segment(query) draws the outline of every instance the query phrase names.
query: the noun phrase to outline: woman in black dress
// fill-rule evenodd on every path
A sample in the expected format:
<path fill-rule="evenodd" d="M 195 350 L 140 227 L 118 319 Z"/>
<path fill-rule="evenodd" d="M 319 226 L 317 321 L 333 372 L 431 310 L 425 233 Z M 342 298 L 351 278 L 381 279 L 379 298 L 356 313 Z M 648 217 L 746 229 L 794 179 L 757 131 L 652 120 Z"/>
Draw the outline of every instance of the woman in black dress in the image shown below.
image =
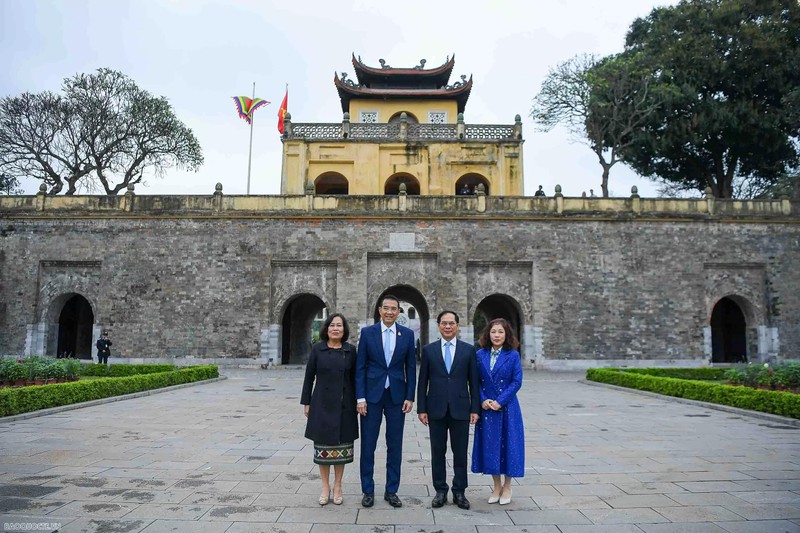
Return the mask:
<path fill-rule="evenodd" d="M 307 364 L 301 398 L 307 420 L 305 436 L 314 442 L 314 462 L 318 464 L 322 486 L 319 504 L 326 505 L 332 497 L 329 478 L 331 464 L 334 468 L 333 504 L 339 505 L 343 502 L 342 481 L 345 464 L 353 462 L 354 442 L 358 437 L 358 425 L 354 384 L 356 351 L 354 346 L 346 342 L 349 336 L 349 328 L 343 315 L 337 313 L 329 316 L 320 329 L 321 342 L 314 344 Z"/>

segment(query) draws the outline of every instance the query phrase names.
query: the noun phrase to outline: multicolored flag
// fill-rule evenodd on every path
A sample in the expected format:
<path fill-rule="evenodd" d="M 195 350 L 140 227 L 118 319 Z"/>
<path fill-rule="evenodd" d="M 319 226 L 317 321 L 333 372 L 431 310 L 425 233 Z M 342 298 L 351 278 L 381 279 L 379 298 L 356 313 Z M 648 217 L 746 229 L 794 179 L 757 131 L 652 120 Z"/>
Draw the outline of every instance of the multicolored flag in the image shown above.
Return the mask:
<path fill-rule="evenodd" d="M 270 103 L 270 102 L 260 98 L 251 98 L 244 96 L 239 96 L 237 97 L 232 97 L 235 102 L 237 109 L 240 118 L 244 119 L 250 125 L 252 121 L 253 113 L 259 108 Z"/>
<path fill-rule="evenodd" d="M 284 132 L 284 121 L 288 108 L 288 87 L 287 89 L 284 98 L 277 114 L 278 118 L 277 129 L 282 135 Z"/>

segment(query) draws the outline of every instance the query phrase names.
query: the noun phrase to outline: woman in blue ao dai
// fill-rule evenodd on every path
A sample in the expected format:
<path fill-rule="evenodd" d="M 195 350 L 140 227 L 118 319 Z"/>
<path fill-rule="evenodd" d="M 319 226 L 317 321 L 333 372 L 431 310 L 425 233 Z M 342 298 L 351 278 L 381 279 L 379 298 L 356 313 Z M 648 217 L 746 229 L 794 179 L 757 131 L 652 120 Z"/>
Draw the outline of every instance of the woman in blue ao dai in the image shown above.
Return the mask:
<path fill-rule="evenodd" d="M 509 504 L 511 500 L 513 477 L 524 477 L 524 462 L 525 456 L 523 420 L 517 393 L 521 387 L 523 373 L 518 349 L 519 344 L 508 321 L 501 318 L 490 321 L 480 338 L 481 349 L 477 352 L 479 372 L 481 377 L 481 417 L 475 428 L 471 468 L 472 472 L 493 475 L 494 489 L 487 503 Z"/>

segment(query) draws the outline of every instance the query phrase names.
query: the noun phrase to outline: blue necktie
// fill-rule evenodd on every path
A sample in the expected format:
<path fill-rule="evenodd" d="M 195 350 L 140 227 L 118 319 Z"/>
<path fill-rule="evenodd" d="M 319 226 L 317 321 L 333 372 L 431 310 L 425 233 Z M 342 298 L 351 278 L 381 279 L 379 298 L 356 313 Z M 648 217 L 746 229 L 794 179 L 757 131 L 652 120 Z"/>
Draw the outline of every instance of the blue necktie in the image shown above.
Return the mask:
<path fill-rule="evenodd" d="M 490 356 L 490 371 L 492 371 L 495 365 L 500 352 L 498 351 L 492 350 Z"/>
<path fill-rule="evenodd" d="M 391 343 L 391 330 L 386 328 L 384 336 L 384 351 L 386 362 L 387 368 L 389 367 L 392 356 Z M 385 386 L 387 389 L 389 386 L 389 378 L 387 374 Z"/>
<path fill-rule="evenodd" d="M 450 373 L 452 363 L 452 359 L 451 350 L 450 351 L 451 343 L 446 341 L 445 346 L 445 363 L 448 374 Z"/>

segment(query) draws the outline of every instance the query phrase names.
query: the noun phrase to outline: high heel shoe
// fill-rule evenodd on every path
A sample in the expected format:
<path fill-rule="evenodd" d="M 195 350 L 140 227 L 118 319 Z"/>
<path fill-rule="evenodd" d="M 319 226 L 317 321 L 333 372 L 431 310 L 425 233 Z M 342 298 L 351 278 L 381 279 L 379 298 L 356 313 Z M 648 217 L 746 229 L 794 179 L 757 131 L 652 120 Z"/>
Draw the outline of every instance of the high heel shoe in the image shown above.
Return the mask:
<path fill-rule="evenodd" d="M 512 492 L 510 488 L 509 488 L 507 493 L 503 491 L 499 499 L 499 504 L 502 505 L 506 505 L 511 503 L 512 496 Z"/>
<path fill-rule="evenodd" d="M 319 505 L 323 506 L 329 503 L 330 499 L 330 495 L 326 493 L 327 494 L 320 495 L 319 500 Z"/>
<path fill-rule="evenodd" d="M 337 497 L 335 489 L 334 491 L 332 502 L 336 505 L 341 505 L 343 502 L 343 494 L 340 493 Z"/>
<path fill-rule="evenodd" d="M 500 499 L 500 494 L 495 494 L 494 490 L 488 499 L 488 503 L 491 504 L 497 503 Z"/>

